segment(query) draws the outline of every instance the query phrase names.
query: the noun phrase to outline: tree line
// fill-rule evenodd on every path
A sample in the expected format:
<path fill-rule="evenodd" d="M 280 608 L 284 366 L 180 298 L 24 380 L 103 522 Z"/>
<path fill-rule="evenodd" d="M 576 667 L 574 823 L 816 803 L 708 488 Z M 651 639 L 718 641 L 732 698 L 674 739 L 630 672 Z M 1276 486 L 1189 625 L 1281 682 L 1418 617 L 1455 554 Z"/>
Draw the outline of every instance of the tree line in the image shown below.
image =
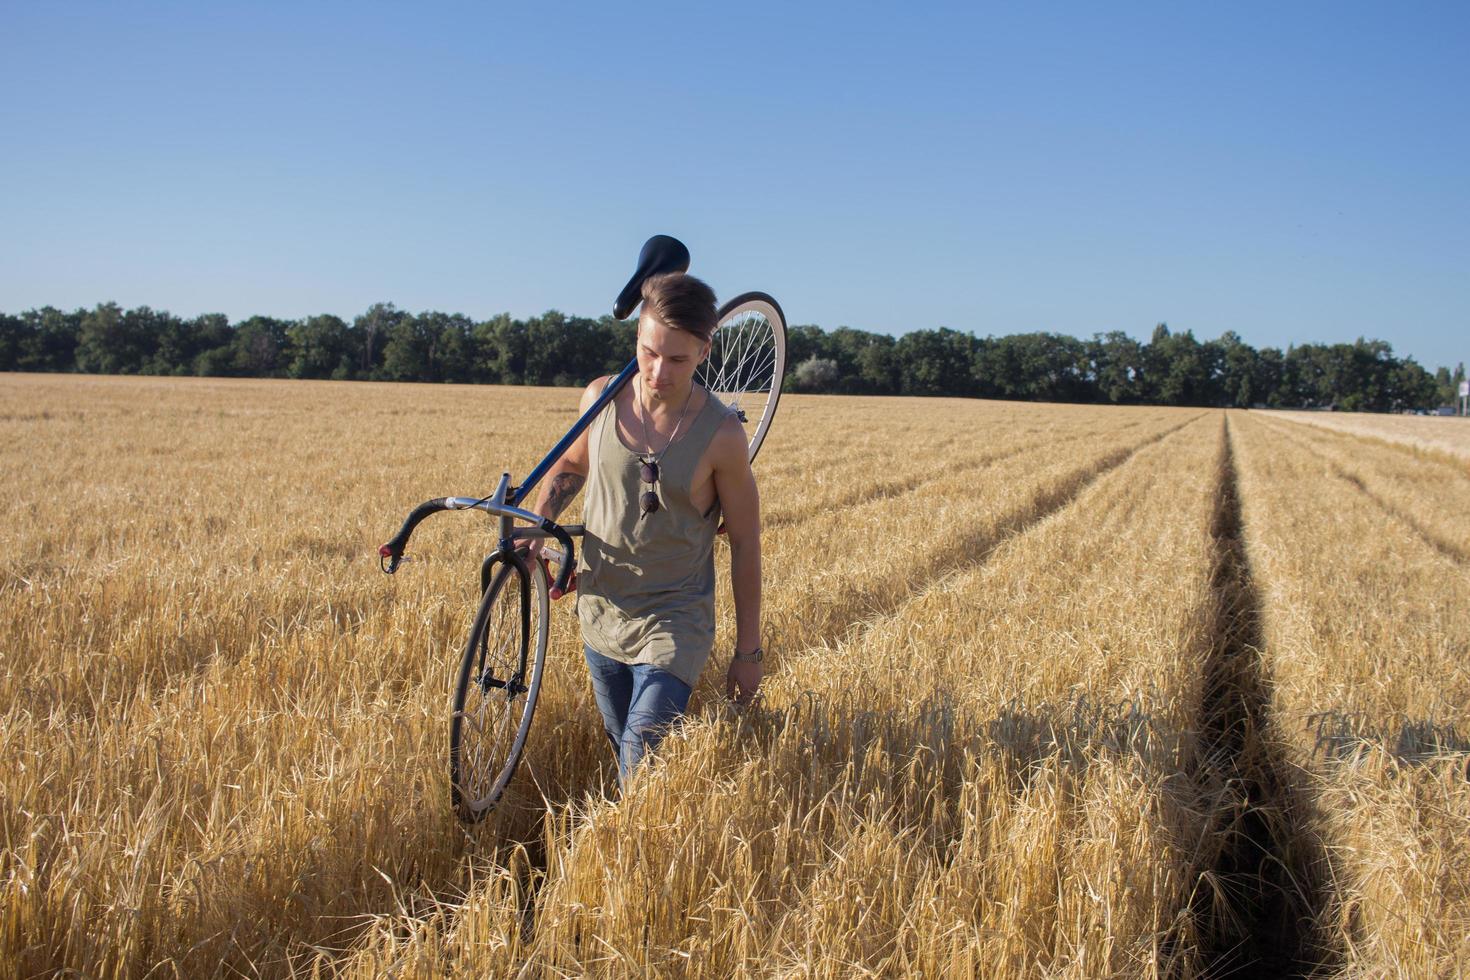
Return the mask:
<path fill-rule="evenodd" d="M 1300 407 L 1374 411 L 1421 409 L 1452 403 L 1466 369 L 1428 371 L 1381 340 L 1254 349 L 1232 331 L 1205 342 L 1159 323 L 1146 344 L 1116 330 L 1084 340 L 1047 332 L 981 337 L 947 328 L 915 330 L 898 337 L 841 327 L 828 331 L 814 325 L 795 326 L 788 331 L 787 390 L 820 393 L 947 396 L 1116 404 Z M 232 323 L 222 313 L 183 318 L 144 306 L 125 310 L 113 302 L 67 312 L 50 307 L 0 315 L 0 371 L 25 371 L 405 381 L 572 386 L 623 368 L 633 351 L 636 321 L 569 316 L 554 310 L 522 320 L 503 313 L 484 321 L 432 311 L 414 314 L 378 303 L 350 322 L 329 313 L 293 320 L 256 316 Z"/>

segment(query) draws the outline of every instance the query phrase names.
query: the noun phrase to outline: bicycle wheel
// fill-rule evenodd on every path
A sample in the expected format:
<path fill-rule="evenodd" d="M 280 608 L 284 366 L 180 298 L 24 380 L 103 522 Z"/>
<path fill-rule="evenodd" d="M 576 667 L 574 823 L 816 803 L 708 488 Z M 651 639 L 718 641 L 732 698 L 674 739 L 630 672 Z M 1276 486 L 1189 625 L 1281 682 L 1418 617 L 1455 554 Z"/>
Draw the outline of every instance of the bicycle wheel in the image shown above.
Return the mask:
<path fill-rule="evenodd" d="M 517 556 L 501 559 L 482 598 L 461 662 L 453 701 L 450 734 L 450 772 L 452 803 L 460 818 L 468 822 L 480 820 L 499 799 L 515 771 L 529 731 L 542 677 L 547 643 L 549 603 L 545 574 L 539 562 L 529 566 Z"/>
<path fill-rule="evenodd" d="M 763 292 L 746 292 L 728 301 L 719 310 L 719 325 L 712 338 L 710 355 L 697 372 L 697 381 L 736 411 L 745 427 L 749 443 L 749 457 L 753 461 L 768 430 L 776 409 L 786 366 L 786 326 L 783 313 L 774 299 Z"/>

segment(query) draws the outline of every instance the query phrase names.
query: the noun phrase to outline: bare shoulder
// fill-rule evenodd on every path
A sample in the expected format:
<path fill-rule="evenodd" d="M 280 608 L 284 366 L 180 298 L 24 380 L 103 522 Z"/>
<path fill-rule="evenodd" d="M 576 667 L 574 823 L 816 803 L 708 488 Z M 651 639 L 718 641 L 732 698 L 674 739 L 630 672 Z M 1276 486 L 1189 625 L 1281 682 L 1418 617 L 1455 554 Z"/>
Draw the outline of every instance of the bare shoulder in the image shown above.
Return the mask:
<path fill-rule="evenodd" d="M 734 412 L 727 409 L 727 413 L 720 423 L 711 441 L 711 457 L 717 469 L 724 469 L 749 470 L 749 457 L 747 435 L 745 429 Z"/>
<path fill-rule="evenodd" d="M 580 404 L 583 411 L 592 405 L 611 379 L 612 375 L 605 375 L 593 380 L 584 390 L 581 396 Z"/>

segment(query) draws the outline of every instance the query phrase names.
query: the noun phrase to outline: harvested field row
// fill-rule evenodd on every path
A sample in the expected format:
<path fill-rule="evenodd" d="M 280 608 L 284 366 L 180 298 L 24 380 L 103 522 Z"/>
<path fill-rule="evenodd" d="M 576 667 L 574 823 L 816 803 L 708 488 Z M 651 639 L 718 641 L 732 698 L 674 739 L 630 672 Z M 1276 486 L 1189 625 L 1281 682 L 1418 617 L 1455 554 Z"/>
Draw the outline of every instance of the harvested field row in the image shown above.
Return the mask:
<path fill-rule="evenodd" d="M 1399 449 L 1362 442 L 1351 450 L 1331 440 L 1297 440 L 1256 416 L 1237 417 L 1237 447 L 1249 559 L 1261 595 L 1263 648 L 1272 686 L 1271 705 L 1290 759 L 1312 777 L 1313 805 L 1303 816 L 1303 832 L 1317 838 L 1327 857 L 1330 895 L 1317 924 L 1325 940 L 1341 951 L 1344 976 L 1450 976 L 1470 958 L 1470 742 L 1470 668 L 1470 572 L 1384 508 L 1369 486 L 1404 489 L 1414 471 Z M 1445 519 L 1415 508 L 1408 512 L 1421 522 Z"/>
<path fill-rule="evenodd" d="M 1286 425 L 1268 416 L 1262 419 L 1285 444 L 1299 446 L 1328 460 L 1334 472 L 1355 485 L 1391 517 L 1413 528 L 1430 544 L 1458 562 L 1470 563 L 1470 468 L 1442 456 L 1420 452 L 1398 445 L 1386 445 L 1326 429 Z"/>
<path fill-rule="evenodd" d="M 513 972 L 726 975 L 878 973 L 1012 975 L 1194 974 L 1211 965 L 1204 951 L 1220 918 L 1201 912 L 1193 896 L 1218 859 L 1217 821 L 1237 808 L 1229 787 L 1202 763 L 1203 674 L 1219 625 L 1212 581 L 1220 429 L 1217 415 L 1147 447 L 1088 486 L 1075 501 L 999 547 L 987 562 L 945 575 L 851 638 L 787 658 L 761 710 L 739 718 L 709 713 L 664 745 L 661 762 L 620 803 L 560 808 L 548 825 L 547 851 L 535 864 L 485 875 L 466 903 L 424 917 L 389 920 L 350 966 L 360 975 L 481 975 Z"/>
<path fill-rule="evenodd" d="M 1282 411 L 1266 413 L 1263 417 L 1288 419 L 1301 424 L 1344 433 L 1362 438 L 1397 444 L 1422 450 L 1434 455 L 1470 460 L 1470 421 L 1460 418 L 1405 416 L 1359 413 Z"/>
<path fill-rule="evenodd" d="M 933 420 L 903 412 L 881 412 L 879 425 L 854 431 L 851 422 L 857 412 L 866 420 L 874 414 L 873 405 L 863 406 L 863 399 L 828 399 L 838 406 L 821 406 L 821 415 L 803 423 L 806 430 L 820 432 L 823 424 L 844 435 L 818 450 L 811 442 L 772 442 L 770 471 L 764 458 L 759 463 L 763 480 L 787 492 L 763 499 L 763 526 L 769 531 L 876 500 L 902 495 L 963 471 L 997 462 L 1043 444 L 1060 450 L 1065 444 L 1109 434 L 1124 435 L 1131 431 L 1148 431 L 1156 422 L 1179 414 L 1169 410 L 1147 409 L 1130 410 L 1125 417 L 1107 417 L 1073 406 L 1030 406 L 997 408 L 993 417 L 986 417 L 987 431 L 958 433 L 944 415 L 964 417 L 963 404 L 937 400 Z"/>

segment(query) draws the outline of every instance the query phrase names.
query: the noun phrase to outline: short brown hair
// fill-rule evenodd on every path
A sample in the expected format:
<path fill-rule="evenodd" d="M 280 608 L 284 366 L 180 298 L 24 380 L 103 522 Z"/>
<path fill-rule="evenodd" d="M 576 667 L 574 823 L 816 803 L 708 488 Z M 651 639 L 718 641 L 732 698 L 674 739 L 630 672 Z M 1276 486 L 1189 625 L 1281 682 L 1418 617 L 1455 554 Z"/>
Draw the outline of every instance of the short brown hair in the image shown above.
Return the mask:
<path fill-rule="evenodd" d="M 644 312 L 649 313 L 666 326 L 692 333 L 702 341 L 709 341 L 718 324 L 715 293 L 710 286 L 696 277 L 683 273 L 667 273 L 651 277 L 642 283 L 641 292 Z"/>

